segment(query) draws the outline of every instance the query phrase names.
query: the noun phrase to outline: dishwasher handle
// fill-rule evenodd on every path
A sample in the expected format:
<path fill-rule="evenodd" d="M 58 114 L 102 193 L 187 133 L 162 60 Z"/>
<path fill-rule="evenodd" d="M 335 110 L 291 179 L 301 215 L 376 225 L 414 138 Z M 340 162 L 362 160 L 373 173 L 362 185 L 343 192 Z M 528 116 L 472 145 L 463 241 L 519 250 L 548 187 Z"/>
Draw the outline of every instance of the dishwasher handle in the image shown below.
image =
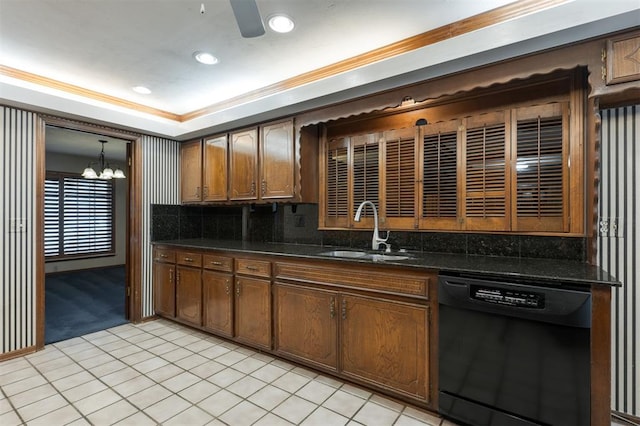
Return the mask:
<path fill-rule="evenodd" d="M 534 283 L 515 283 L 455 276 L 441 275 L 438 280 L 438 296 L 439 304 L 456 308 L 472 310 L 542 322 L 581 328 L 591 328 L 591 293 L 587 291 L 539 286 Z M 472 291 L 474 287 L 490 290 L 514 292 L 520 294 L 533 294 L 543 300 L 542 307 L 533 307 L 515 306 L 472 298 Z"/>

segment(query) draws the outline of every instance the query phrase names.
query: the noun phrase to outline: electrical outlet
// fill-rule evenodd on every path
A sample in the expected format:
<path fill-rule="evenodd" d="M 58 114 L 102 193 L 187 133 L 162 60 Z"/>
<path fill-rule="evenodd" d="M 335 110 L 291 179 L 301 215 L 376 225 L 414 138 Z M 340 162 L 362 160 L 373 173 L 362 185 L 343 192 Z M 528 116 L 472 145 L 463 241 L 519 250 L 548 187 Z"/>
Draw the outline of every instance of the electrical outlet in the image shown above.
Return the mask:
<path fill-rule="evenodd" d="M 12 233 L 22 233 L 26 232 L 26 220 L 23 218 L 13 218 L 9 220 L 9 232 Z"/>

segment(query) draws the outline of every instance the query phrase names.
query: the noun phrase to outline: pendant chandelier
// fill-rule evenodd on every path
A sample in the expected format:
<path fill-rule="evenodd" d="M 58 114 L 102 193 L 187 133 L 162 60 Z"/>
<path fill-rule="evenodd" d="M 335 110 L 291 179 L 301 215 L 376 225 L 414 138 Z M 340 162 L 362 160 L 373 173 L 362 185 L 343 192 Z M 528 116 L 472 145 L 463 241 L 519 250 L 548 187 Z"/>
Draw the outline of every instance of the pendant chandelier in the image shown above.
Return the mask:
<path fill-rule="evenodd" d="M 109 180 L 114 178 L 119 179 L 126 178 L 125 174 L 120 168 L 116 167 L 114 171 L 110 166 L 108 162 L 105 162 L 104 149 L 104 144 L 109 142 L 106 140 L 98 140 L 102 145 L 102 149 L 97 162 L 90 162 L 89 164 L 82 174 L 83 177 L 87 179 L 98 179 Z M 92 166 L 95 164 L 99 165 L 100 175 L 95 171 Z"/>

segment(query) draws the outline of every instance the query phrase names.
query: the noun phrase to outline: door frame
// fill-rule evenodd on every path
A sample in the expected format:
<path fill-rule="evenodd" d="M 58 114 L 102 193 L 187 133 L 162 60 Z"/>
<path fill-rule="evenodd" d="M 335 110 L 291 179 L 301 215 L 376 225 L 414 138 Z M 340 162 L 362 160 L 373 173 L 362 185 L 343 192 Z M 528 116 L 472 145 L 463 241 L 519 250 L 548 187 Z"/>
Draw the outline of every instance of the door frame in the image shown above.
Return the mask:
<path fill-rule="evenodd" d="M 36 241 L 36 316 L 36 350 L 42 349 L 45 344 L 45 269 L 44 242 L 44 186 L 46 171 L 46 129 L 47 125 L 112 137 L 128 141 L 127 154 L 129 159 L 127 167 L 128 191 L 127 202 L 126 261 L 125 269 L 126 291 L 126 297 L 125 314 L 130 322 L 137 323 L 142 320 L 141 290 L 142 222 L 141 210 L 142 200 L 142 135 L 136 133 L 109 127 L 72 120 L 43 114 L 39 114 L 35 133 L 36 201 L 35 205 L 36 211 L 35 237 Z"/>

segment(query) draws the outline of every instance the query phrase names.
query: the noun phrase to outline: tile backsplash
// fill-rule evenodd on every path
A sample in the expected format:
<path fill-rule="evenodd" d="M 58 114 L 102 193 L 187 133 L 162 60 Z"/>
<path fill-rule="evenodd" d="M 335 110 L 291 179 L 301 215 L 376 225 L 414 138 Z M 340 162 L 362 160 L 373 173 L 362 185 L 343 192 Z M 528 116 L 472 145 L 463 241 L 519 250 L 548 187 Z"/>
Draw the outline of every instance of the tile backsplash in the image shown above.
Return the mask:
<path fill-rule="evenodd" d="M 392 231 L 389 240 L 393 249 L 401 248 L 414 251 L 497 256 L 565 259 L 586 261 L 586 239 L 581 237 L 534 236 L 523 235 Z M 270 204 L 266 205 L 245 206 L 247 240 L 258 242 L 277 242 L 350 247 L 362 249 L 371 248 L 371 230 L 318 231 L 318 209 L 316 204 Z M 152 205 L 152 223 L 151 240 L 156 241 L 195 238 L 241 240 L 243 228 L 243 206 L 202 206 Z"/>

